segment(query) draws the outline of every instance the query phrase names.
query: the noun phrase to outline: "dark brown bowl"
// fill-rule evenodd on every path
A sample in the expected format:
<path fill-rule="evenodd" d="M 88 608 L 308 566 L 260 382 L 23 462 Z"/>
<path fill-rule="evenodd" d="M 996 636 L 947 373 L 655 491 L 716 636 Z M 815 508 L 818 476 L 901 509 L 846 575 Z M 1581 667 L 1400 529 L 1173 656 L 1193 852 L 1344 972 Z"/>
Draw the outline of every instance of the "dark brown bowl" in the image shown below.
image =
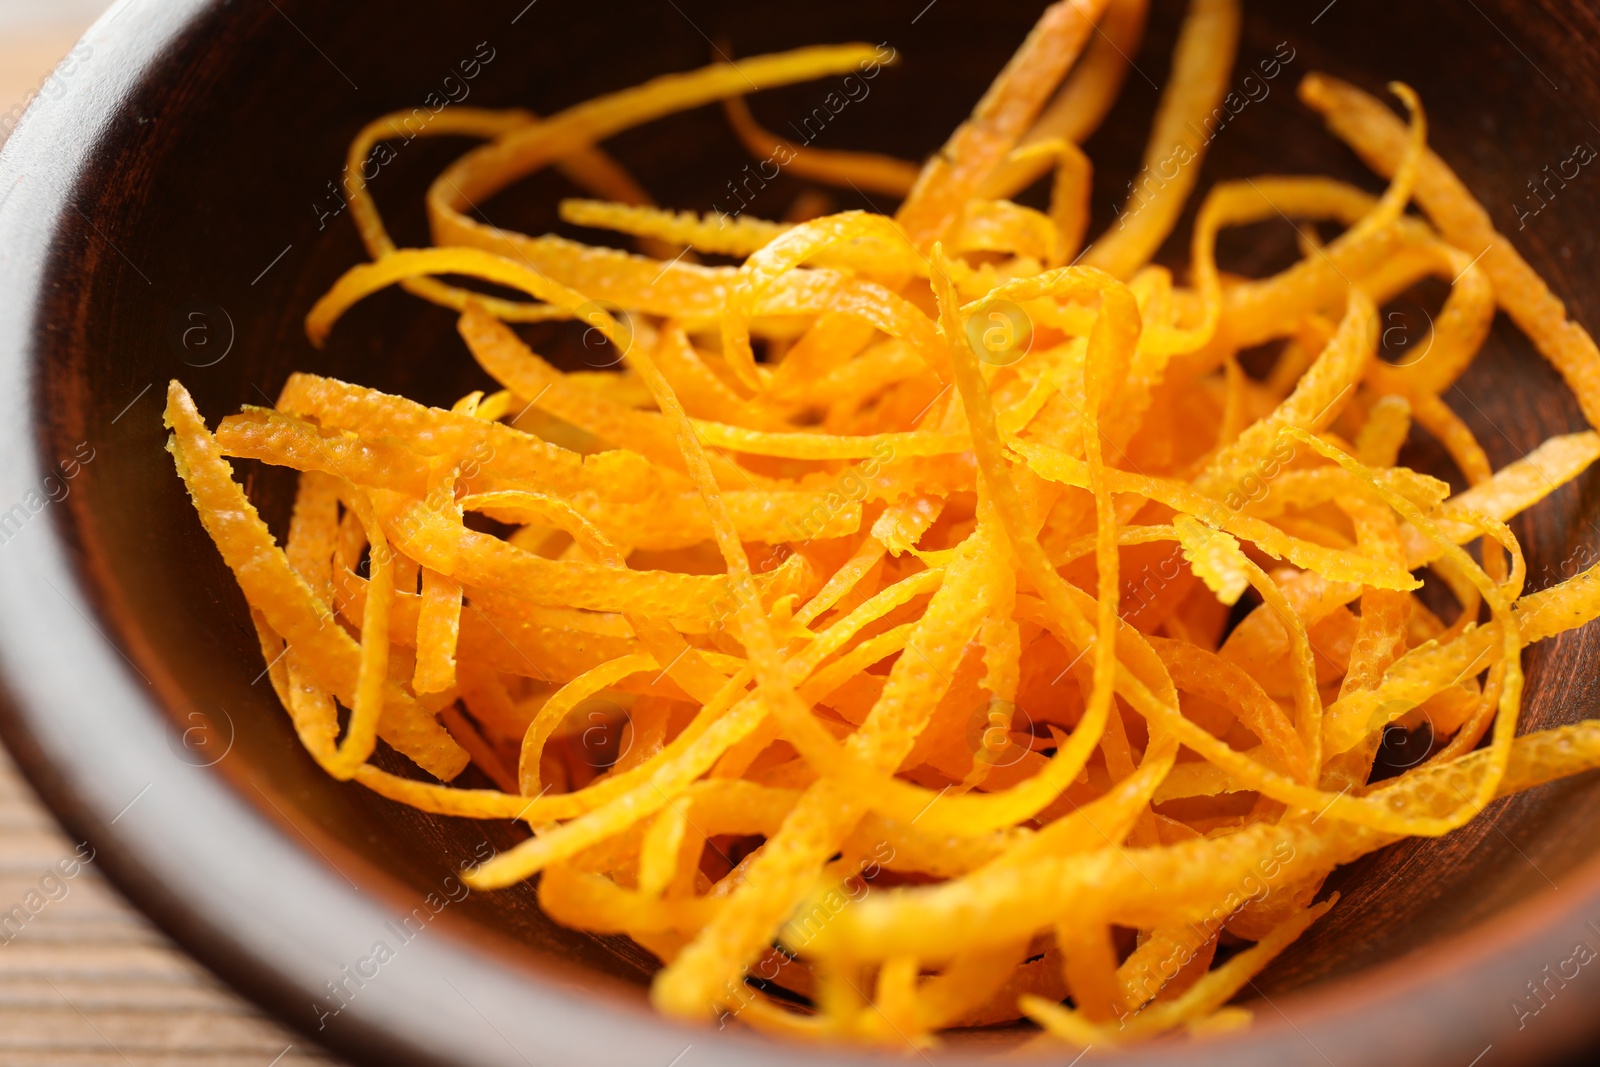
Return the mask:
<path fill-rule="evenodd" d="M 914 159 L 940 144 L 1024 34 L 1040 3 L 669 0 L 622 4 L 513 0 L 472 5 L 124 0 L 88 36 L 0 154 L 0 644 L 5 738 L 46 800 L 131 898 L 208 966 L 318 1042 L 362 1062 L 609 1065 L 877 1062 L 876 1054 L 796 1047 L 656 1018 L 641 995 L 652 961 L 627 942 L 559 929 L 538 912 L 531 887 L 472 895 L 432 916 L 427 894 L 460 895 L 452 873 L 509 828 L 427 817 L 321 775 L 299 747 L 267 684 L 240 594 L 200 527 L 162 447 L 161 391 L 174 375 L 191 387 L 208 419 L 274 396 L 291 368 L 341 376 L 437 403 L 484 383 L 443 311 L 393 291 L 366 301 L 318 352 L 300 329 L 310 301 L 363 254 L 335 196 L 346 141 L 368 118 L 468 84 L 471 104 L 529 106 L 542 112 L 709 59 L 714 38 L 743 54 L 819 41 L 888 41 L 904 59 L 827 130 L 827 145 L 883 148 Z M 1600 1035 L 1600 967 L 1571 964 L 1577 944 L 1600 947 L 1600 777 L 1588 775 L 1509 800 L 1447 840 L 1399 844 L 1338 875 L 1344 902 L 1258 982 L 1257 1027 L 1239 1036 L 1133 1053 L 1129 1064 L 1493 1064 L 1549 1061 Z M 1377 89 L 1391 77 L 1411 82 L 1431 107 L 1432 140 L 1582 319 L 1600 287 L 1593 216 L 1600 211 L 1600 177 L 1584 171 L 1518 227 L 1530 182 L 1600 137 L 1596 14 L 1586 2 L 1254 3 L 1236 77 L 1287 41 L 1296 57 L 1215 143 L 1206 177 L 1321 170 L 1373 182 L 1292 98 L 1296 79 L 1320 67 Z M 1574 404 L 1524 340 L 1502 323 L 1453 402 L 1499 464 L 1580 421 Z M 667 205 L 706 210 L 747 160 L 708 108 L 618 137 L 612 145 Z M 1179 4 L 1161 0 L 1123 101 L 1092 145 L 1102 222 L 1129 177 L 1165 70 Z M 1518 525 L 1536 588 L 1594 560 L 1597 480 L 1586 476 Z M 1595 714 L 1597 683 L 1584 632 L 1530 650 L 1527 723 L 1542 726 Z M 375 184 L 402 244 L 423 240 L 420 193 L 459 144 L 419 141 L 403 148 Z M 482 207 L 497 223 L 547 228 L 561 183 L 545 175 Z M 328 990 L 382 940 L 396 951 L 332 1016 Z M 774 126 L 812 107 L 825 91 L 813 84 L 764 95 L 754 106 Z M 285 519 L 287 479 L 241 464 L 271 521 Z M 795 186 L 779 185 L 755 211 L 778 212 Z M 458 62 L 494 53 L 464 84 Z M 1385 325 L 1421 326 L 1399 306 Z"/>

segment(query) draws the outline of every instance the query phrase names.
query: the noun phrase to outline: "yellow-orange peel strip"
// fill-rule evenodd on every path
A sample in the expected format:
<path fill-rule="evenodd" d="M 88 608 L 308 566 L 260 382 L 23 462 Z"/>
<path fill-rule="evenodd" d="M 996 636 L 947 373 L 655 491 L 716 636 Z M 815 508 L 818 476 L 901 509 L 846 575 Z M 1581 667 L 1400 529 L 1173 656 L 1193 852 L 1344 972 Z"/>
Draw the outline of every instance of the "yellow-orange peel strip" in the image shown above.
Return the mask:
<path fill-rule="evenodd" d="M 1389 182 L 1381 196 L 1329 178 L 1265 176 L 1213 185 L 1200 204 L 1183 274 L 1150 262 L 1202 178 L 1205 124 L 1228 86 L 1238 39 L 1238 0 L 1192 0 L 1133 194 L 1108 233 L 1087 233 L 1090 162 L 1078 146 L 1108 110 L 1145 22 L 1146 0 L 1064 0 L 1053 5 L 968 119 L 921 171 L 891 156 L 789 145 L 754 122 L 743 94 L 808 78 L 877 73 L 891 57 L 866 45 L 805 49 L 661 78 L 551 115 L 449 108 L 426 132 L 483 139 L 437 179 L 426 201 L 435 247 L 398 249 L 358 179 L 351 214 L 368 251 L 308 312 L 313 343 L 346 345 L 338 321 L 353 304 L 392 284 L 456 311 L 461 375 L 500 382 L 438 407 L 308 373 L 289 376 L 273 409 L 246 406 L 209 429 L 182 385 L 168 388 L 169 448 L 205 527 L 244 593 L 273 688 L 311 760 L 385 797 L 440 816 L 518 821 L 534 832 L 467 876 L 482 891 L 538 879 L 539 903 L 557 922 L 630 937 L 662 960 L 651 1001 L 687 1019 L 725 1014 L 788 1037 L 923 1047 L 949 1027 L 1018 1021 L 1077 1046 L 1243 1025 L 1232 1000 L 1338 898 L 1317 891 L 1331 869 L 1408 835 L 1443 835 L 1495 798 L 1600 765 L 1600 724 L 1575 722 L 1518 737 L 1523 649 L 1600 617 L 1600 568 L 1547 585 L 1506 522 L 1574 481 L 1600 457 L 1600 432 L 1561 434 L 1499 470 L 1440 391 L 1463 389 L 1499 305 L 1563 374 L 1587 416 L 1600 418 L 1600 351 L 1434 152 L 1417 95 L 1394 84 L 1411 122 L 1334 78 L 1309 74 L 1300 93 Z M 791 175 L 905 196 L 895 217 L 798 204 L 782 220 L 660 207 L 599 143 L 642 122 L 720 100 L 747 149 L 787 159 Z M 471 205 L 552 164 L 598 199 L 563 201 L 563 221 L 632 237 L 638 253 L 491 227 L 468 217 Z M 1291 219 L 1342 228 L 1336 235 L 1296 225 L 1299 261 L 1270 277 L 1235 278 L 1217 260 L 1222 230 Z M 1416 358 L 1391 365 L 1378 352 L 1386 306 L 1425 277 L 1451 283 Z M 300 479 L 282 550 L 224 458 L 290 468 Z M 617 357 L 600 371 L 511 328 L 532 320 L 575 320 Z M 1372 782 L 1386 730 L 1427 720 L 1437 735 L 1427 759 Z M 1470 488 L 1403 463 L 1417 434 L 1434 437 Z M 406 124 L 398 114 L 373 121 L 351 144 L 352 173 Z M 1282 348 L 1258 378 L 1240 352 L 1271 342 Z M 1218 944 L 1256 942 L 1216 964 Z M 734 260 L 708 267 L 684 249 Z M 1246 883 L 1269 895 L 1242 908 Z"/>

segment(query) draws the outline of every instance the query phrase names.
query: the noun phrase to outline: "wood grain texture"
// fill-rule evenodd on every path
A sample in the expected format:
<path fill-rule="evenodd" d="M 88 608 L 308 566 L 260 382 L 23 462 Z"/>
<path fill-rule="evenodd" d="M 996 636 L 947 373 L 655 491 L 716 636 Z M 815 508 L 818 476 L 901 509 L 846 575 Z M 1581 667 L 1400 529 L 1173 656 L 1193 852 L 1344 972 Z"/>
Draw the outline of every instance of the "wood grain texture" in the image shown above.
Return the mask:
<path fill-rule="evenodd" d="M 202 1067 L 288 1067 L 335 1063 L 225 988 L 132 909 L 88 862 L 71 878 L 61 878 L 57 863 L 74 859 L 77 844 L 60 830 L 0 749 L 0 921 L 16 907 L 38 906 L 18 932 L 0 928 L 0 1066 L 151 1067 L 180 1064 Z"/>
<path fill-rule="evenodd" d="M 290 368 L 315 370 L 438 403 L 487 384 L 461 350 L 450 314 L 389 291 L 354 309 L 323 351 L 310 350 L 300 325 L 305 308 L 361 251 L 347 216 L 323 223 L 347 138 L 376 112 L 413 106 L 484 39 L 500 55 L 473 88 L 472 103 L 552 110 L 647 76 L 703 64 L 712 38 L 743 54 L 823 40 L 893 41 L 905 61 L 828 129 L 829 148 L 879 148 L 913 159 L 937 145 L 1021 38 L 1041 2 L 819 0 L 804 7 L 748 0 L 640 0 L 603 19 L 581 0 L 504 0 L 451 10 L 418 0 L 373 15 L 378 5 L 279 2 L 211 5 L 148 71 L 119 73 L 110 43 L 67 96 L 8 173 L 16 205 L 41 202 L 52 181 L 72 191 L 46 254 L 0 271 L 0 283 L 31 286 L 26 337 L 0 312 L 0 347 L 0 425 L 36 423 L 40 468 L 87 440 L 99 451 L 67 502 L 6 549 L 0 569 L 51 563 L 39 546 L 56 537 L 79 568 L 11 613 L 52 638 L 5 683 L 18 695 L 60 663 L 91 692 L 12 700 L 10 739 L 61 817 L 105 845 L 101 862 L 149 913 L 237 985 L 305 1026 L 321 980 L 361 952 L 339 949 L 308 981 L 294 954 L 342 935 L 328 924 L 342 882 L 291 899 L 278 887 L 330 868 L 369 895 L 373 936 L 503 828 L 423 817 L 326 778 L 302 752 L 260 676 L 260 655 L 234 584 L 206 540 L 164 454 L 153 383 L 181 375 L 209 418 L 274 394 Z M 1539 1061 L 1600 1031 L 1600 980 L 1587 970 L 1522 1030 L 1508 1006 L 1600 916 L 1594 825 L 1600 818 L 1600 780 L 1591 775 L 1497 805 L 1486 819 L 1440 841 L 1402 843 L 1340 873 L 1345 902 L 1262 978 L 1255 1031 L 1185 1049 L 1187 1064 L 1499 1064 Z M 1375 90 L 1395 76 L 1414 84 L 1429 105 L 1435 145 L 1580 318 L 1595 328 L 1600 180 L 1587 172 L 1521 231 L 1516 208 L 1528 180 L 1600 130 L 1593 2 L 1405 4 L 1352 0 L 1291 5 L 1251 0 L 1239 72 L 1287 40 L 1297 53 L 1285 76 L 1212 146 L 1202 182 L 1272 172 L 1330 172 L 1377 189 L 1378 183 L 1295 102 L 1292 85 L 1305 70 L 1326 69 Z M 406 966 L 363 993 L 327 1039 L 363 1062 L 413 1062 L 443 1046 L 464 1062 L 674 1063 L 690 1039 L 636 1010 L 649 963 L 624 945 L 555 928 L 524 886 L 452 907 L 439 936 L 407 949 Z M 1477 367 L 1448 398 L 1500 465 L 1575 423 L 1576 409 L 1531 347 L 1502 320 Z M 706 209 L 748 162 L 711 109 L 631 131 L 610 146 L 672 207 Z M 1182 0 L 1155 0 L 1151 34 L 1122 102 L 1093 142 L 1096 227 L 1106 225 L 1134 170 L 1165 69 Z M 1551 583 L 1600 545 L 1600 473 L 1590 474 L 1519 523 L 1535 588 Z M 1566 635 L 1529 652 L 1529 726 L 1584 718 L 1600 707 L 1591 632 Z M 124 1000 L 194 972 L 168 954 L 169 971 L 127 981 L 64 970 L 57 984 L 113 1039 L 143 1049 L 145 1019 Z M 422 239 L 420 192 L 460 145 L 416 143 L 383 175 L 379 191 L 402 245 Z M 497 224 L 542 233 L 566 187 L 548 173 L 483 206 Z M 225 708 L 232 753 L 202 776 L 168 749 L 171 737 Z M 198 306 L 239 330 L 233 355 L 214 365 L 173 343 L 171 327 Z M 817 86 L 767 93 L 751 105 L 773 127 L 816 106 Z M 706 1034 L 682 1067 L 756 1062 L 734 1034 Z M 43 996 L 19 1013 L 15 1034 L 55 1034 L 76 1016 Z M 113 118 L 82 166 L 59 163 L 84 117 L 107 112 Z M 289 480 L 255 469 L 251 492 L 281 529 Z M 127 976 L 150 945 L 118 943 L 84 973 Z M 144 818 L 187 846 L 179 864 L 133 834 Z M 785 175 L 752 212 L 778 216 L 797 186 Z M 761 1061 L 814 1065 L 820 1054 L 774 1044 Z M 33 653 L 22 625 L 0 615 L 1 645 Z M 1271 269 L 1242 244 L 1223 248 L 1229 267 Z M 154 779 L 162 785 L 120 824 L 117 809 Z M 298 851 L 272 868 L 260 855 L 281 838 Z M 266 949 L 235 934 L 253 928 L 284 936 Z M 1159 1049 L 1131 1054 L 1127 1064 L 1168 1061 Z M 554 328 L 529 333 L 541 351 L 554 345 Z M 443 983 L 474 978 L 474 1001 Z M 22 492 L 0 469 L 0 501 Z M 229 922 L 196 920 L 201 903 Z M 35 409 L 8 399 L 35 389 Z M 25 894 L 32 860 L 11 886 Z M 182 996 L 211 995 L 193 978 Z"/>
<path fill-rule="evenodd" d="M 89 863 L 70 878 L 60 878 L 59 862 L 73 862 L 78 844 L 65 835 L 18 774 L 9 756 L 0 748 L 0 923 L 19 906 L 30 918 L 19 930 L 0 926 L 0 1067 L 66 1065 L 77 1067 L 159 1067 L 179 1063 L 204 1067 L 290 1067 L 333 1062 L 228 990 L 134 911 Z M 81 12 L 66 9 L 64 16 L 10 27 L 0 37 L 0 108 L 23 103 L 88 25 Z"/>

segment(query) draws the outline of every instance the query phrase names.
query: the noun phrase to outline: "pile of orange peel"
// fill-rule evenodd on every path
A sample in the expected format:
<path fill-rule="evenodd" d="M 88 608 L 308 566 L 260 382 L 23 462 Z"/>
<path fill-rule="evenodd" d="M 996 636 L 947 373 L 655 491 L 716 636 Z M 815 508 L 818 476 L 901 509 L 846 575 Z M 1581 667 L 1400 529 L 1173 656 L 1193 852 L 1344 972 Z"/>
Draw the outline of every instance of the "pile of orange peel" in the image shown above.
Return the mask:
<path fill-rule="evenodd" d="M 854 210 L 817 216 L 814 191 L 785 223 L 661 210 L 598 143 L 652 118 L 724 101 L 740 138 L 763 153 L 776 144 L 738 100 L 749 91 L 851 72 L 882 56 L 870 46 L 812 47 L 664 77 L 553 114 L 447 108 L 422 132 L 483 139 L 437 178 L 426 199 L 435 247 L 397 249 L 359 179 L 350 206 L 373 261 L 352 267 L 310 311 L 306 329 L 319 345 L 350 305 L 391 284 L 459 312 L 460 337 L 500 390 L 439 409 L 309 373 L 291 375 L 273 410 L 248 408 L 209 429 L 177 381 L 168 390 L 169 447 L 205 526 L 249 601 L 272 682 L 307 752 L 330 774 L 431 814 L 525 823 L 527 838 L 469 872 L 478 891 L 534 880 L 543 910 L 571 928 L 630 937 L 662 960 L 650 997 L 663 1012 L 813 1038 L 923 1047 L 951 1029 L 1033 1020 L 1043 1041 L 1094 1046 L 1247 1024 L 1234 996 L 1337 900 L 1321 888 L 1333 868 L 1408 835 L 1445 835 L 1504 795 L 1600 765 L 1600 720 L 1518 735 L 1523 648 L 1600 615 L 1596 571 L 1524 595 L 1525 559 L 1506 523 L 1600 458 L 1596 432 L 1558 435 L 1499 471 L 1441 395 L 1468 368 L 1501 308 L 1564 378 L 1591 424 L 1600 418 L 1600 352 L 1427 143 L 1416 94 L 1393 85 L 1410 121 L 1353 86 L 1313 73 L 1299 95 L 1388 185 L 1378 197 L 1330 178 L 1272 176 L 1214 185 L 1200 203 L 1184 285 L 1153 262 L 1198 179 L 1204 122 L 1228 90 L 1241 22 L 1238 0 L 1191 0 L 1144 158 L 1151 165 L 1185 148 L 1190 162 L 1084 250 L 1091 166 L 1078 147 L 1109 109 L 1144 28 L 1146 0 L 1068 0 L 1051 5 L 967 121 L 922 168 L 889 157 L 788 146 L 790 174 L 835 185 L 864 176 L 903 199 L 893 217 Z M 600 199 L 563 202 L 564 219 L 638 242 L 640 253 L 500 230 L 468 216 L 494 193 L 549 165 Z M 1293 218 L 1304 258 L 1266 278 L 1226 275 L 1213 256 L 1220 230 Z M 1378 356 L 1378 309 L 1426 277 L 1450 284 L 1420 358 L 1400 364 Z M 622 356 L 619 368 L 563 372 L 531 350 L 508 322 L 583 321 Z M 232 477 L 230 457 L 301 471 L 283 548 Z M 1399 775 L 1369 782 L 1385 730 L 1428 725 L 1433 749 Z M 1401 446 L 1418 431 L 1443 446 L 1468 489 L 1398 465 Z M 395 114 L 365 127 L 350 149 L 353 176 L 380 142 L 409 135 Z M 599 707 L 620 736 L 607 760 L 581 759 Z M 1261 379 L 1240 369 L 1239 352 L 1274 342 L 1279 354 Z M 1418 594 L 1424 569 L 1441 583 L 1435 612 Z M 1047 211 L 1010 199 L 1039 184 Z M 470 764 L 483 789 L 450 786 Z"/>

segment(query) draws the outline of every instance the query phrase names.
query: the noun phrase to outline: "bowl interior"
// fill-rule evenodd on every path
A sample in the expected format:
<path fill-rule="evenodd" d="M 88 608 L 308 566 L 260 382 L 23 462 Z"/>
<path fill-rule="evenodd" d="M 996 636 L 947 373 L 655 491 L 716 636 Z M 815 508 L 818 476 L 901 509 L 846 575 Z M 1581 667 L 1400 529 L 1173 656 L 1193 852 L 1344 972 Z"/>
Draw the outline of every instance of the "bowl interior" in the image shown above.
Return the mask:
<path fill-rule="evenodd" d="M 50 336 L 36 400 L 52 454 L 67 456 L 84 440 L 96 449 L 57 519 L 73 543 L 108 632 L 157 687 L 178 731 L 197 724 L 232 745 L 213 770 L 362 884 L 407 908 L 483 845 L 514 840 L 512 828 L 428 817 L 322 775 L 300 748 L 267 683 L 242 597 L 200 527 L 165 452 L 160 412 L 165 381 L 181 378 L 211 423 L 243 404 L 270 404 L 290 370 L 313 370 L 441 405 L 489 383 L 463 349 L 451 314 L 392 289 L 355 307 L 321 351 L 307 344 L 300 321 L 314 298 L 363 253 L 337 191 L 347 141 L 369 119 L 446 92 L 474 106 L 526 106 L 543 113 L 712 58 L 713 40 L 740 55 L 816 42 L 887 41 L 902 58 L 831 122 L 818 144 L 920 158 L 941 144 L 1025 34 L 1038 3 L 942 1 L 923 10 L 871 0 L 818 0 L 803 8 L 757 0 L 623 4 L 605 17 L 577 2 L 503 3 L 447 12 L 437 5 L 283 3 L 213 6 L 116 115 L 78 190 L 93 213 L 65 216 L 39 320 Z M 1600 210 L 1600 183 L 1579 177 L 1518 228 L 1528 182 L 1600 135 L 1582 116 L 1600 113 L 1586 51 L 1560 44 L 1561 29 L 1518 26 L 1509 0 L 1462 13 L 1453 5 L 1339 0 L 1320 16 L 1304 5 L 1250 4 L 1236 81 L 1286 43 L 1294 56 L 1213 143 L 1202 182 L 1263 173 L 1328 172 L 1377 189 L 1378 183 L 1294 100 L 1294 85 L 1308 70 L 1329 70 L 1377 91 L 1392 77 L 1414 85 L 1430 109 L 1431 140 L 1558 292 L 1581 308 L 1600 291 L 1594 233 L 1575 224 Z M 1551 885 L 1595 853 L 1600 781 L 1586 776 L 1514 798 L 1445 840 L 1404 842 L 1337 875 L 1344 902 L 1273 967 L 1259 987 L 1269 995 L 1363 970 L 1462 931 Z M 1553 434 L 1583 428 L 1574 402 L 1524 339 L 1501 319 L 1476 367 L 1449 397 L 1499 467 Z M 451 931 L 575 980 L 637 1000 L 653 960 L 627 941 L 566 931 L 540 915 L 532 886 L 473 895 L 452 913 Z M 750 160 L 709 107 L 631 131 L 608 144 L 665 206 L 708 211 Z M 1095 228 L 1107 225 L 1137 164 L 1182 5 L 1160 0 L 1120 104 L 1086 148 L 1096 165 Z M 1548 585 L 1594 559 L 1597 480 L 1587 475 L 1513 526 L 1528 552 L 1531 589 Z M 1543 726 L 1589 715 L 1600 682 L 1582 666 L 1585 638 L 1569 634 L 1529 650 L 1526 722 Z M 466 142 L 425 138 L 400 146 L 373 185 L 401 246 L 426 241 L 420 200 L 427 183 Z M 479 206 L 485 219 L 533 233 L 555 228 L 554 201 L 575 190 L 546 172 Z M 1225 265 L 1249 271 L 1293 251 L 1292 230 L 1271 225 L 1224 245 Z M 828 86 L 811 83 L 755 97 L 754 112 L 777 131 L 818 105 Z M 282 532 L 292 483 L 279 472 L 238 464 L 265 516 Z M 1439 294 L 1419 292 L 1385 310 L 1391 345 L 1418 335 Z M 756 197 L 751 212 L 776 218 L 803 186 L 784 175 Z M 893 209 L 890 202 L 831 189 L 837 207 Z M 559 330 L 528 331 L 535 344 L 562 355 Z M 1411 457 L 1438 470 L 1438 451 L 1419 439 Z M 463 79 L 460 61 L 477 57 L 477 75 Z M 1183 239 L 1166 250 L 1181 265 Z"/>

